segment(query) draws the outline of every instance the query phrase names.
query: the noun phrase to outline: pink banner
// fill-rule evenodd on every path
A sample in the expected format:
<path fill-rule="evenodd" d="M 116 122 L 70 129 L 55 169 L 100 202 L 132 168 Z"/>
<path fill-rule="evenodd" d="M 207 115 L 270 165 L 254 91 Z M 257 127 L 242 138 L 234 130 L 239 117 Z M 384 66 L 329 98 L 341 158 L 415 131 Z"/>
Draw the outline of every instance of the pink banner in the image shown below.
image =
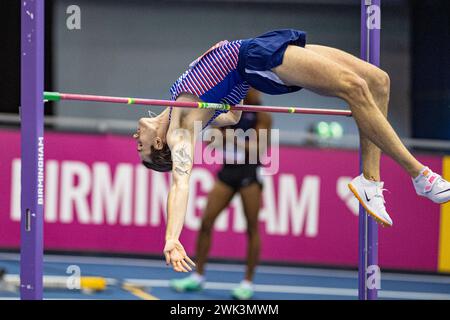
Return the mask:
<path fill-rule="evenodd" d="M 149 171 L 140 164 L 132 138 L 122 136 L 55 133 L 49 132 L 45 137 L 46 178 L 45 219 L 45 249 L 155 254 L 161 254 L 163 246 L 165 221 L 164 213 L 169 181 L 169 175 Z M 260 214 L 260 226 L 262 245 L 261 259 L 265 261 L 291 262 L 312 264 L 357 266 L 358 229 L 357 204 L 347 189 L 347 182 L 358 173 L 358 153 L 353 151 L 283 147 L 280 151 L 280 170 L 276 175 L 264 176 L 264 188 L 263 207 Z M 386 193 L 387 207 L 394 221 L 394 227 L 380 230 L 380 266 L 387 268 L 430 271 L 437 270 L 440 207 L 416 196 L 409 177 L 391 159 L 383 158 L 382 169 L 385 186 L 393 193 Z M 0 135 L 0 173 L 0 248 L 17 248 L 19 243 L 20 193 L 20 134 L 16 131 L 1 130 Z M 245 221 L 239 197 L 236 197 L 229 208 L 219 218 L 216 224 L 211 257 L 244 259 L 246 247 Z M 196 166 L 191 177 L 192 188 L 182 241 L 189 253 L 194 254 L 195 241 L 208 191 L 212 188 L 218 167 Z M 440 173 L 442 165 L 441 157 L 421 156 L 419 159 Z"/>

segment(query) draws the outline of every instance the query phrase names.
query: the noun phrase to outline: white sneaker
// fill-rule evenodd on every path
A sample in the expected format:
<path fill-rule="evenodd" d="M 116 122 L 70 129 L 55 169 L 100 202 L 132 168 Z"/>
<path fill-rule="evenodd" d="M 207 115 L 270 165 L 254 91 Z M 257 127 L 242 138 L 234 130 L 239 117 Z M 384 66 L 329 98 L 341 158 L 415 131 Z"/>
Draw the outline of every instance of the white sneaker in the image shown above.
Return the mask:
<path fill-rule="evenodd" d="M 442 204 L 450 201 L 450 183 L 437 174 L 432 171 L 426 166 L 421 172 L 418 177 L 412 180 L 417 194 L 427 198 L 438 204 Z"/>
<path fill-rule="evenodd" d="M 385 204 L 383 193 L 384 189 L 383 190 L 384 182 L 378 182 L 367 180 L 361 173 L 361 175 L 353 179 L 348 185 L 349 188 L 369 215 L 371 216 L 378 222 L 384 226 L 392 226 L 393 224 L 392 220 L 386 211 Z"/>

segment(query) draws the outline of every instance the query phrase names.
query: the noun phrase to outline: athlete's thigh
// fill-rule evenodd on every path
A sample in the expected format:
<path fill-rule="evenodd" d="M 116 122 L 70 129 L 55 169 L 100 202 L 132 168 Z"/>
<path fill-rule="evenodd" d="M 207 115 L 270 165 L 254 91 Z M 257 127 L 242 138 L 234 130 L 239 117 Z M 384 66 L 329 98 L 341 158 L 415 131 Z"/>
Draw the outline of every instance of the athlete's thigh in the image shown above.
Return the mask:
<path fill-rule="evenodd" d="M 204 212 L 204 218 L 211 219 L 215 219 L 221 212 L 221 211 L 227 207 L 235 194 L 235 190 L 224 183 L 218 179 L 217 179 L 211 191 L 209 192 L 207 202 L 206 208 Z"/>
<path fill-rule="evenodd" d="M 257 226 L 258 219 L 258 215 L 260 210 L 261 204 L 262 189 L 260 184 L 257 182 L 253 183 L 240 189 L 239 192 L 241 196 L 244 211 L 247 221 L 248 225 Z"/>
<path fill-rule="evenodd" d="M 272 69 L 286 85 L 299 86 L 323 95 L 330 96 L 340 96 L 342 89 L 342 74 L 354 73 L 351 70 L 330 59 L 311 50 L 293 45 L 289 45 L 286 50 L 284 55 L 282 64 Z"/>
<path fill-rule="evenodd" d="M 317 45 L 307 45 L 306 49 L 312 51 L 333 61 L 351 70 L 367 81 L 373 78 L 377 73 L 381 71 L 379 68 L 351 54 L 341 50 L 334 48 L 325 46 Z"/>

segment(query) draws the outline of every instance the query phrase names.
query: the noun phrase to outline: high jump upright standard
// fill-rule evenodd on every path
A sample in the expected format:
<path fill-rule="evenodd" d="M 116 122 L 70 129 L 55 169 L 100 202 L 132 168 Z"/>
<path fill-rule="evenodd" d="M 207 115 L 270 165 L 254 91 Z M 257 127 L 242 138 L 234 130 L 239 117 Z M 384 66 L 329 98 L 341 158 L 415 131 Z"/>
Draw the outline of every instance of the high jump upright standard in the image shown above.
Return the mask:
<path fill-rule="evenodd" d="M 359 240 L 358 249 L 359 253 L 358 280 L 358 295 L 360 300 L 373 300 L 377 299 L 378 292 L 377 285 L 380 274 L 378 264 L 378 227 L 374 219 L 365 214 L 364 208 L 360 205 L 359 214 Z M 381 20 L 381 0 L 361 0 L 361 58 L 366 61 L 379 67 L 380 61 L 380 42 Z M 360 163 L 360 168 L 362 171 L 362 164 Z"/>
<path fill-rule="evenodd" d="M 44 142 L 43 138 L 44 130 L 43 122 L 44 110 L 42 95 L 44 83 L 44 0 L 21 0 L 21 104 L 20 108 L 21 126 L 21 212 L 20 235 L 21 239 L 20 268 L 20 294 L 22 299 L 42 299 L 43 295 L 43 214 L 44 192 Z"/>

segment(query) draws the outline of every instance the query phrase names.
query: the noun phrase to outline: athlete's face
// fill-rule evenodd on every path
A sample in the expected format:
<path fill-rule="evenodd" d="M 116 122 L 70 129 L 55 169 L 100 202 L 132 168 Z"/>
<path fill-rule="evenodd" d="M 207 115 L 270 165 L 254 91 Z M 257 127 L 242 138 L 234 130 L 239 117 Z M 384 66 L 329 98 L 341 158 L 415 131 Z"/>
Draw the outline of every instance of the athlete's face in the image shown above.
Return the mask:
<path fill-rule="evenodd" d="M 137 141 L 137 150 L 140 156 L 142 161 L 148 161 L 151 152 L 152 146 L 156 149 L 162 149 L 162 139 L 157 136 L 157 128 L 158 124 L 155 118 L 141 118 L 138 122 L 138 126 L 137 131 L 133 134 L 133 138 Z"/>

